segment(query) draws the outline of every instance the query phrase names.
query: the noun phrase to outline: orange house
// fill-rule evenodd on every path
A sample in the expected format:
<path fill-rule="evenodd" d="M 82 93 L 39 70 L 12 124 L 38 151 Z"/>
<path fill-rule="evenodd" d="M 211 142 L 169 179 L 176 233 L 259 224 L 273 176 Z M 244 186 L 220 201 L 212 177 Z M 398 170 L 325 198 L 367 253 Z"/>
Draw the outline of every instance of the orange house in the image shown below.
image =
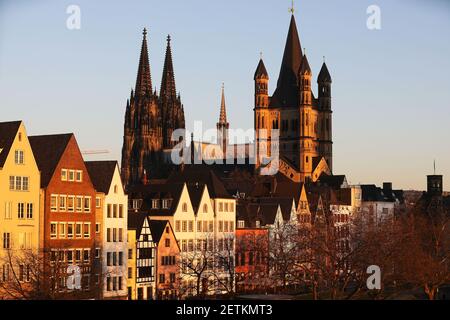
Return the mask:
<path fill-rule="evenodd" d="M 56 135 L 33 136 L 29 138 L 41 175 L 40 208 L 41 212 L 40 233 L 40 247 L 43 253 L 44 261 L 44 273 L 47 281 L 46 285 L 50 295 L 57 298 L 63 298 L 82 299 L 95 297 L 95 287 L 98 277 L 93 267 L 95 252 L 95 202 L 96 192 L 90 178 L 74 135 L 70 134 L 59 134 Z"/>
<path fill-rule="evenodd" d="M 150 220 L 150 228 L 154 243 L 156 244 L 156 257 L 157 261 L 156 266 L 156 271 L 157 275 L 156 280 L 156 295 L 158 300 L 177 299 L 178 295 L 180 278 L 180 267 L 179 262 L 180 248 L 171 225 L 169 221 L 165 220 Z"/>

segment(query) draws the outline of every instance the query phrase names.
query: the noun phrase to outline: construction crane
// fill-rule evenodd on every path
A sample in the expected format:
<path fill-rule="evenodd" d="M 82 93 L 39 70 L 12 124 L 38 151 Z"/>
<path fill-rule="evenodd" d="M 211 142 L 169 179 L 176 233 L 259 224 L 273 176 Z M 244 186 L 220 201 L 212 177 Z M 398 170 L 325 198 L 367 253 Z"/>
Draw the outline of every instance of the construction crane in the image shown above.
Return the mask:
<path fill-rule="evenodd" d="M 84 155 L 91 155 L 104 154 L 108 154 L 111 152 L 108 150 L 84 150 L 80 152 Z"/>

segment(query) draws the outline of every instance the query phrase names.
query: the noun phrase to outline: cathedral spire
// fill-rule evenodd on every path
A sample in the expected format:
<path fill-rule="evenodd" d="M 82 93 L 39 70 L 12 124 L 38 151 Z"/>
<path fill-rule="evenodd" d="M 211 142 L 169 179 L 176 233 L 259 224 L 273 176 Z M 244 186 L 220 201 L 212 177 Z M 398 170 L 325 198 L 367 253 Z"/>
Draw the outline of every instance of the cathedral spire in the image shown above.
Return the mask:
<path fill-rule="evenodd" d="M 170 34 L 167 37 L 167 43 L 165 59 L 161 83 L 160 93 L 160 97 L 165 98 L 176 98 L 176 90 L 173 65 L 172 59 L 172 55 L 170 43 L 171 39 Z"/>
<path fill-rule="evenodd" d="M 152 86 L 150 69 L 148 53 L 146 34 L 147 36 L 147 30 L 145 27 L 143 30 L 143 37 L 141 50 L 139 63 L 136 83 L 135 90 L 136 95 L 139 96 L 145 95 L 147 93 L 152 93 Z"/>
<path fill-rule="evenodd" d="M 221 100 L 220 115 L 218 124 L 226 125 L 227 123 L 226 109 L 225 100 L 224 88 L 224 84 L 222 84 Z"/>

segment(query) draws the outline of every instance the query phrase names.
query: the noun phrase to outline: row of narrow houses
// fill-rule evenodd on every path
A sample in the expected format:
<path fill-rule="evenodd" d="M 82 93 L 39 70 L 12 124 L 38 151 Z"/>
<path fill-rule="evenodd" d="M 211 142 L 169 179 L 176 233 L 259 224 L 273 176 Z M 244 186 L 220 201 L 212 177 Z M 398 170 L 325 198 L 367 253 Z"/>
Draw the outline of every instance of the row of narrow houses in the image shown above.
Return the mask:
<path fill-rule="evenodd" d="M 345 255 L 352 250 L 352 230 L 357 222 L 369 227 L 390 219 L 405 212 L 403 191 L 393 189 L 391 183 L 384 183 L 382 187 L 371 185 L 349 185 L 345 176 L 323 174 L 314 182 L 294 182 L 281 173 L 271 176 L 250 176 L 237 170 L 228 177 L 210 165 L 187 165 L 176 168 L 166 179 L 144 179 L 141 183 L 124 188 L 117 161 L 84 161 L 74 134 L 27 136 L 23 122 L 0 122 L 0 228 L 1 240 L 0 263 L 0 292 L 2 298 L 109 299 L 177 299 L 195 296 L 212 296 L 251 292 L 266 292 L 301 281 L 309 283 L 308 269 L 313 267 L 300 256 L 310 254 L 310 243 L 298 241 L 311 241 L 314 232 L 329 238 L 336 248 L 336 256 L 341 272 L 347 270 Z M 428 190 L 416 204 L 428 207 L 447 206 L 448 202 L 442 191 L 442 176 L 428 176 Z M 294 266 L 295 273 L 286 274 L 281 261 L 287 261 Z M 317 257 L 324 266 L 332 263 L 323 257 Z M 290 250 L 297 248 L 296 257 L 289 257 Z"/>

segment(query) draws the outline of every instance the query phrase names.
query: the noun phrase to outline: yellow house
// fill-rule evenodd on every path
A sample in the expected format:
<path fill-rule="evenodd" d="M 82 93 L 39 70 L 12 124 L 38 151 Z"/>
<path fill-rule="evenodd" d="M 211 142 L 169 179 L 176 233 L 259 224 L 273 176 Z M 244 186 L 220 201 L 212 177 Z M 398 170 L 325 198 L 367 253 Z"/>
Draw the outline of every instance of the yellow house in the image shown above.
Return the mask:
<path fill-rule="evenodd" d="M 127 238 L 128 251 L 127 254 L 127 288 L 128 300 L 136 300 L 136 242 L 136 230 L 128 229 Z"/>
<path fill-rule="evenodd" d="M 33 154 L 24 125 L 22 121 L 0 123 L 0 235 L 1 239 L 0 254 L 0 281 L 4 282 L 0 289 L 0 297 L 11 298 L 13 294 L 20 299 L 20 288 L 32 287 L 34 270 L 38 265 L 35 259 L 38 253 L 39 243 L 39 209 L 40 173 Z M 4 283 L 17 283 L 10 287 Z"/>

